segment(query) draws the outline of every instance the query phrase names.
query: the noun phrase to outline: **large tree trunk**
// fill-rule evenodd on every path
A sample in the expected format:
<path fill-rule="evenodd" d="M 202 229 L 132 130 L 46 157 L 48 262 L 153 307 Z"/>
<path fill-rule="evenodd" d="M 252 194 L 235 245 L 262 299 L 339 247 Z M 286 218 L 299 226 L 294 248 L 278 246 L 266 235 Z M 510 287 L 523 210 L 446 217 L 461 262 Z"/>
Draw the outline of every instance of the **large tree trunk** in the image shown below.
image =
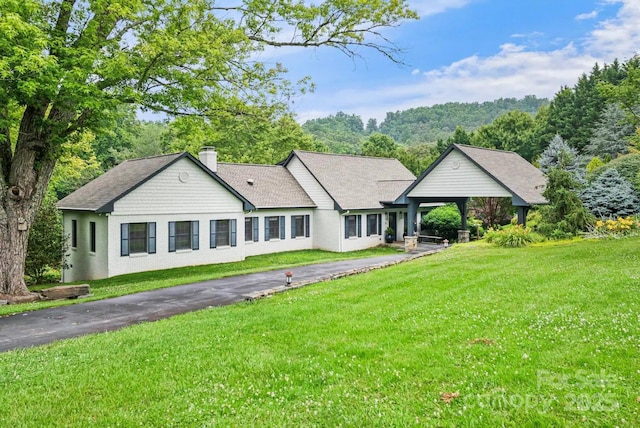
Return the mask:
<path fill-rule="evenodd" d="M 0 181 L 0 294 L 15 296 L 21 296 L 29 294 L 24 278 L 29 232 L 44 197 L 55 163 L 54 147 L 47 138 L 38 124 L 44 116 L 45 107 L 38 109 L 27 107 L 23 115 L 15 151 L 11 157 L 10 169 L 5 163 L 2 177 Z"/>
<path fill-rule="evenodd" d="M 26 221 L 23 210 L 14 202 L 5 197 L 5 208 L 0 221 L 0 253 L 2 256 L 0 259 L 0 293 L 10 295 L 25 295 L 29 293 L 24 280 L 25 261 L 27 249 L 28 233 Z"/>
<path fill-rule="evenodd" d="M 50 174 L 44 179 L 40 179 L 27 189 L 16 186 L 9 187 L 7 192 L 3 196 L 0 211 L 0 294 L 13 295 L 25 295 L 29 294 L 24 278 L 25 264 L 28 243 L 29 231 L 40 206 L 46 190 Z"/>

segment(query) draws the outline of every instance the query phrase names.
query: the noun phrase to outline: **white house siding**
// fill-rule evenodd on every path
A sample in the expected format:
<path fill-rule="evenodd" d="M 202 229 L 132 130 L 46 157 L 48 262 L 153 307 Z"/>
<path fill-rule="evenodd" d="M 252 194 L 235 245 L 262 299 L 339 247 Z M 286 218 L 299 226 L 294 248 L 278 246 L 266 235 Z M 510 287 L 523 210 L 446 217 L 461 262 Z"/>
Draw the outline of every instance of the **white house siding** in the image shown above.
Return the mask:
<path fill-rule="evenodd" d="M 409 192 L 408 197 L 474 197 L 478 196 L 507 197 L 513 196 L 510 192 L 490 177 L 458 151 L 453 151 L 445 158 L 421 181 Z"/>
<path fill-rule="evenodd" d="M 245 214 L 245 217 L 258 217 L 258 241 L 244 241 L 244 217 L 241 225 L 238 226 L 239 234 L 239 239 L 243 240 L 245 255 L 250 256 L 288 251 L 294 251 L 310 249 L 314 248 L 313 244 L 316 231 L 314 224 L 314 210 L 310 209 L 267 209 L 249 212 Z M 272 216 L 285 216 L 285 240 L 275 239 L 265 241 L 265 217 Z M 309 215 L 309 237 L 291 237 L 291 223 L 293 215 Z"/>
<path fill-rule="evenodd" d="M 314 248 L 328 251 L 341 252 L 341 242 L 344 237 L 344 231 L 341 229 L 340 222 L 344 220 L 338 211 L 331 209 L 317 209 L 314 213 L 314 227 L 313 244 Z"/>
<path fill-rule="evenodd" d="M 109 239 L 111 244 L 109 251 L 109 277 L 123 274 L 195 265 L 212 264 L 244 260 L 244 217 L 241 211 L 237 212 L 201 214 L 169 214 L 123 215 L 113 214 L 109 216 Z M 145 253 L 122 256 L 120 251 L 121 223 L 148 223 L 156 222 L 156 254 Z M 179 250 L 169 253 L 169 223 L 175 221 L 199 221 L 199 250 Z M 210 248 L 210 220 L 222 220 L 224 219 L 235 219 L 237 223 L 237 246 L 233 247 L 229 246 L 214 248 Z"/>
<path fill-rule="evenodd" d="M 244 224 L 243 203 L 218 182 L 187 159 L 182 159 L 115 202 L 113 212 L 109 214 L 85 214 L 78 226 L 80 239 L 81 231 L 88 230 L 90 218 L 102 219 L 97 231 L 99 249 L 95 255 L 85 255 L 89 251 L 81 250 L 79 241 L 77 250 L 73 251 L 72 267 L 64 272 L 64 281 L 104 278 L 130 273 L 186 266 L 229 262 L 244 260 Z M 121 223 L 145 223 L 156 222 L 156 253 L 121 256 Z M 199 221 L 199 249 L 169 252 L 169 221 Z M 236 219 L 237 225 L 237 246 L 210 248 L 210 220 Z M 70 233 L 72 220 L 81 214 L 68 210 L 65 214 L 65 233 Z"/>
<path fill-rule="evenodd" d="M 101 215 L 90 212 L 74 211 L 67 211 L 63 213 L 63 225 L 65 233 L 68 238 L 69 248 L 67 262 L 69 268 L 64 270 L 62 280 L 66 282 L 103 278 L 107 276 L 108 267 L 108 219 L 106 215 Z M 95 252 L 90 251 L 90 223 L 95 221 L 96 227 L 96 231 Z M 71 248 L 71 233 L 73 220 L 77 221 L 77 247 Z"/>
<path fill-rule="evenodd" d="M 287 167 L 290 172 L 315 203 L 318 210 L 326 209 L 333 210 L 334 208 L 334 201 L 297 157 L 298 156 L 293 156 Z"/>
<path fill-rule="evenodd" d="M 360 250 L 375 247 L 384 243 L 384 231 L 386 222 L 385 213 L 384 211 L 351 211 L 340 215 L 340 232 L 341 230 L 340 252 L 344 252 Z M 361 237 L 357 237 L 345 238 L 345 215 L 362 215 L 361 226 Z M 382 214 L 382 235 L 374 234 L 367 236 L 366 219 L 367 214 Z"/>
<path fill-rule="evenodd" d="M 201 213 L 242 212 L 242 202 L 188 159 L 183 158 L 119 200 L 114 205 L 114 213 L 123 214 L 145 214 L 152 213 L 156 214 Z"/>

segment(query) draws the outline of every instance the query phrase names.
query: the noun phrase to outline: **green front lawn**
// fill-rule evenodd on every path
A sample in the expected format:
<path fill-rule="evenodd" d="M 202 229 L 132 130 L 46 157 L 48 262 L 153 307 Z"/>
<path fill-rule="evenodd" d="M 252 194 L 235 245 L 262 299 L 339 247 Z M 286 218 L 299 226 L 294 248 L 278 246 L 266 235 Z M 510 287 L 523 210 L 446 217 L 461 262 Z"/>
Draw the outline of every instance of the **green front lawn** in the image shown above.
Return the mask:
<path fill-rule="evenodd" d="M 145 291 L 198 282 L 225 277 L 298 266 L 350 259 L 380 256 L 397 253 L 398 249 L 383 246 L 364 250 L 342 253 L 314 250 L 295 251 L 247 257 L 244 261 L 219 264 L 193 266 L 123 275 L 106 279 L 91 281 L 84 281 L 80 283 L 88 283 L 93 296 L 79 300 L 68 300 L 39 302 L 28 304 L 0 306 L 0 316 L 15 313 L 108 298 Z M 32 291 L 61 284 L 46 284 L 48 285 L 29 287 Z"/>
<path fill-rule="evenodd" d="M 586 241 L 539 245 L 518 249 L 502 249 L 472 244 L 382 270 L 302 288 L 259 301 L 211 309 L 127 328 L 121 331 L 70 340 L 38 348 L 0 354 L 0 403 L 0 426 L 394 426 L 533 427 L 562 426 L 639 426 L 640 418 L 640 238 L 618 240 Z"/>

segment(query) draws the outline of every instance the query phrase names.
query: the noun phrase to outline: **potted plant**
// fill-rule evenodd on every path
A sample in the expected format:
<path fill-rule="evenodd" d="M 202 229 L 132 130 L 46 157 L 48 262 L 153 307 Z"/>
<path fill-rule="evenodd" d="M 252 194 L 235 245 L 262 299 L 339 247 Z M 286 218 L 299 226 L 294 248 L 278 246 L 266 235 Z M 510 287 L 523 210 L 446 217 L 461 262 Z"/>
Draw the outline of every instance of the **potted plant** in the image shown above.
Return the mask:
<path fill-rule="evenodd" d="M 394 242 L 395 235 L 394 231 L 391 227 L 387 227 L 385 230 L 385 241 L 386 243 L 390 243 Z"/>

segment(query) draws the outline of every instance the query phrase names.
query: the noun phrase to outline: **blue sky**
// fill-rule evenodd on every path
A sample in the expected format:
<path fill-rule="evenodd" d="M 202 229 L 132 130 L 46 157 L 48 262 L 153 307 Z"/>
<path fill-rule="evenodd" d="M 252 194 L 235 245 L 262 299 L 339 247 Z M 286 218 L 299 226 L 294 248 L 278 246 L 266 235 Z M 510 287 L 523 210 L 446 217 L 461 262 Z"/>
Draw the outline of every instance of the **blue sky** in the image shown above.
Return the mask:
<path fill-rule="evenodd" d="M 264 59 L 282 62 L 289 69 L 292 80 L 309 74 L 316 85 L 316 92 L 296 98 L 292 108 L 300 122 L 310 118 L 323 117 L 340 111 L 361 116 L 365 122 L 369 118 L 384 119 L 386 112 L 447 102 L 481 102 L 503 97 L 522 97 L 528 94 L 550 98 L 564 85 L 572 86 L 581 74 L 589 71 L 596 62 L 611 62 L 615 57 L 624 60 L 640 52 L 640 0 L 409 0 L 410 5 L 420 14 L 420 19 L 386 31 L 385 35 L 405 51 L 403 58 L 405 66 L 396 65 L 373 51 L 360 51 L 364 58 L 353 60 L 336 51 L 329 49 L 274 51 L 266 52 Z"/>

